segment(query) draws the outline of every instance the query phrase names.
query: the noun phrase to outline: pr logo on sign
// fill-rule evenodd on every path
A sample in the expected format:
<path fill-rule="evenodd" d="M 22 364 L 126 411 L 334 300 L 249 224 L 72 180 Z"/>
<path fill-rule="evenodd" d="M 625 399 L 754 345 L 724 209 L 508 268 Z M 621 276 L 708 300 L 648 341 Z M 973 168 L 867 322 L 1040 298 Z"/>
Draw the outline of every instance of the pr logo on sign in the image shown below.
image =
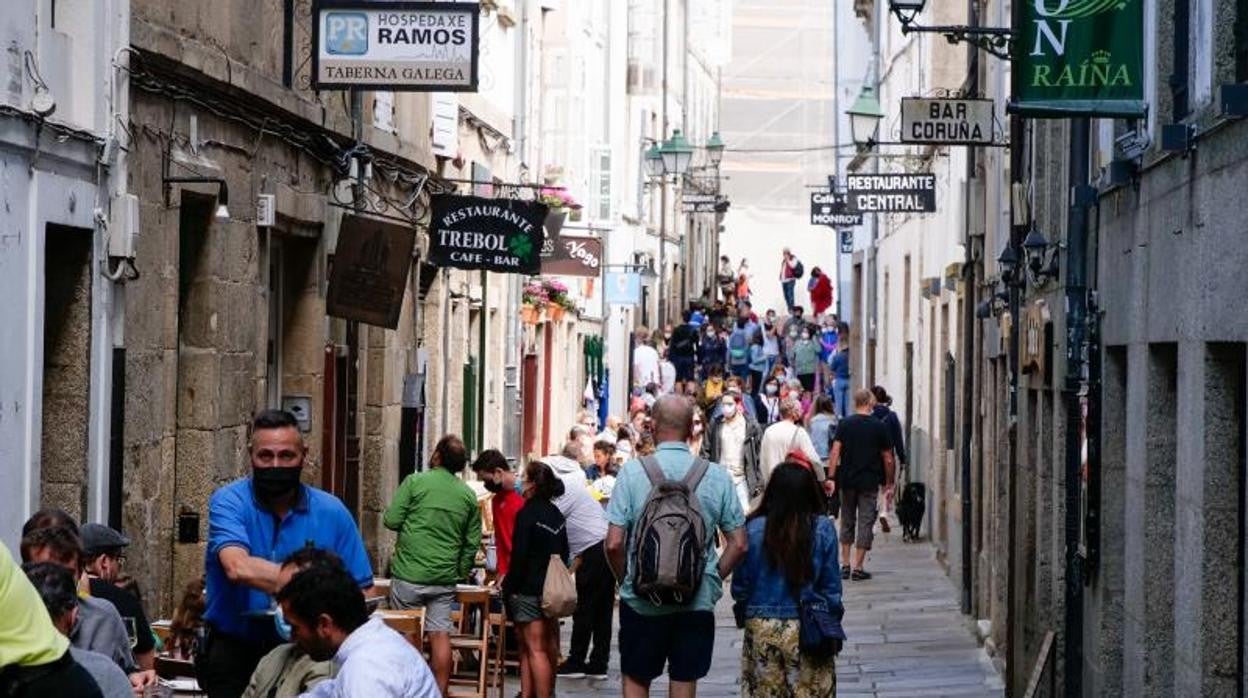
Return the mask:
<path fill-rule="evenodd" d="M 326 17 L 326 51 L 332 55 L 362 55 L 368 52 L 368 18 L 366 14 L 357 12 L 327 12 Z"/>

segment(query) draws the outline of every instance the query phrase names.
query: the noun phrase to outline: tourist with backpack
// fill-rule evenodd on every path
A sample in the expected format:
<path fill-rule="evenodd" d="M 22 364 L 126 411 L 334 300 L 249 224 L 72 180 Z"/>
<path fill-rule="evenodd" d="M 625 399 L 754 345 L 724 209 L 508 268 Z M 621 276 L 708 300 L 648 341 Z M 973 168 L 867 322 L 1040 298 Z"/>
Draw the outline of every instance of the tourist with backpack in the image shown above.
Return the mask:
<path fill-rule="evenodd" d="M 796 305 L 794 294 L 796 282 L 804 275 L 804 267 L 788 247 L 784 248 L 779 278 L 781 282 L 783 294 L 787 309 L 791 310 Z"/>
<path fill-rule="evenodd" d="M 733 330 L 729 336 L 727 344 L 728 363 L 731 374 L 740 378 L 744 381 L 750 377 L 750 345 L 751 333 L 748 319 L 739 317 Z"/>
<path fill-rule="evenodd" d="M 619 645 L 625 697 L 647 696 L 652 682 L 666 671 L 670 681 L 670 697 L 695 696 L 697 682 L 710 671 L 715 635 L 714 605 L 722 594 L 723 580 L 746 553 L 745 518 L 726 469 L 694 456 L 687 445 L 692 429 L 695 407 L 681 396 L 664 396 L 657 401 L 652 411 L 657 452 L 651 457 L 630 461 L 620 471 L 607 513 L 610 524 L 607 541 L 608 558 L 620 584 Z M 715 546 L 717 530 L 725 539 L 722 556 L 717 557 Z"/>
<path fill-rule="evenodd" d="M 742 646 L 741 696 L 763 698 L 782 696 L 836 696 L 835 659 L 846 637 L 840 623 L 844 613 L 835 526 L 823 515 L 823 498 L 812 471 L 797 462 L 785 462 L 776 468 L 757 507 L 747 520 L 748 554 L 733 574 L 732 591 L 738 626 L 745 630 Z"/>
<path fill-rule="evenodd" d="M 711 375 L 712 368 L 718 366 L 722 371 L 726 361 L 726 343 L 719 335 L 716 327 L 713 323 L 703 326 L 703 337 L 699 345 L 697 354 L 701 369 L 701 376 L 704 381 Z"/>

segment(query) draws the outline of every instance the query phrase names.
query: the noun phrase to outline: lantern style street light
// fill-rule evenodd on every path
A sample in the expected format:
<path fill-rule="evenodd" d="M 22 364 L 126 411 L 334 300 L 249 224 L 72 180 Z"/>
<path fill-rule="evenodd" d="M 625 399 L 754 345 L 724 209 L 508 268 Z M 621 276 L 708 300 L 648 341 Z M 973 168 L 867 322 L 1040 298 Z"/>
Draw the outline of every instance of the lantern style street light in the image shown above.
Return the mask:
<path fill-rule="evenodd" d="M 704 147 L 706 151 L 708 159 L 711 165 L 718 168 L 721 163 L 725 149 L 725 144 L 719 132 L 715 131 L 707 142 Z"/>
<path fill-rule="evenodd" d="M 855 143 L 861 147 L 868 148 L 876 144 L 876 134 L 880 120 L 885 116 L 880 104 L 874 87 L 868 84 L 864 84 L 858 97 L 850 109 L 846 112 L 850 117 L 851 134 Z"/>
<path fill-rule="evenodd" d="M 693 146 L 688 143 L 680 129 L 675 129 L 670 139 L 660 149 L 663 165 L 663 171 L 667 174 L 684 175 L 690 168 L 694 152 Z"/>
<path fill-rule="evenodd" d="M 664 175 L 664 164 L 659 145 L 656 141 L 649 149 L 645 151 L 645 166 L 647 174 L 652 177 L 658 177 Z"/>
<path fill-rule="evenodd" d="M 903 25 L 908 25 L 913 22 L 916 16 L 922 12 L 927 0 L 890 0 L 890 9 Z"/>

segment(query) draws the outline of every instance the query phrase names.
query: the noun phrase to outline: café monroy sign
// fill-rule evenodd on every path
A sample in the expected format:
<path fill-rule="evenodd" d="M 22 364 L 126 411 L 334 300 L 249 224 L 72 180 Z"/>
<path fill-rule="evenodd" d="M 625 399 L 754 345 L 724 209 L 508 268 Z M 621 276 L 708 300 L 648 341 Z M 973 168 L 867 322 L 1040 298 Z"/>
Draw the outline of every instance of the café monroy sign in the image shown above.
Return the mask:
<path fill-rule="evenodd" d="M 480 4 L 475 3 L 408 2 L 402 1 L 380 3 L 369 0 L 313 0 L 312 87 L 316 89 L 360 89 L 396 91 L 476 92 L 478 83 L 479 27 Z"/>
<path fill-rule="evenodd" d="M 811 225 L 816 225 L 840 228 L 861 225 L 863 221 L 863 213 L 847 211 L 844 196 L 831 192 L 812 192 L 810 201 L 811 211 Z"/>
<path fill-rule="evenodd" d="M 867 213 L 931 213 L 936 211 L 936 176 L 932 174 L 849 174 L 846 179 L 848 211 Z"/>
<path fill-rule="evenodd" d="M 1021 23 L 1015 27 L 1012 112 L 1035 117 L 1066 117 L 1081 116 L 1131 118 L 1145 115 L 1143 60 L 1143 9 L 1145 0 L 1023 0 L 1019 9 Z"/>
<path fill-rule="evenodd" d="M 545 238 L 543 227 L 549 207 L 539 202 L 442 194 L 432 196 L 430 233 L 429 260 L 434 266 L 533 275 L 541 272 L 541 252 Z"/>
<path fill-rule="evenodd" d="M 907 143 L 949 145 L 991 145 L 994 141 L 994 104 L 992 100 L 977 99 L 911 98 L 902 98 L 902 124 L 901 141 Z"/>

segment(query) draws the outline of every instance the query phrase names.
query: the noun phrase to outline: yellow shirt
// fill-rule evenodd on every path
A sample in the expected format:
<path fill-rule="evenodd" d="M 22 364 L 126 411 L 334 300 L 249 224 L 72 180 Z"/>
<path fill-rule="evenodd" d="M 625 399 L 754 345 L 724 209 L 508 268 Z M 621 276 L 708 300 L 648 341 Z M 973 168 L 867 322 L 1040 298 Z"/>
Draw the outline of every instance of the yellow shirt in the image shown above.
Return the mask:
<path fill-rule="evenodd" d="M 56 629 L 38 593 L 17 564 L 4 544 L 0 542 L 0 668 L 11 665 L 28 666 L 38 666 L 60 659 L 69 648 L 69 640 Z"/>

